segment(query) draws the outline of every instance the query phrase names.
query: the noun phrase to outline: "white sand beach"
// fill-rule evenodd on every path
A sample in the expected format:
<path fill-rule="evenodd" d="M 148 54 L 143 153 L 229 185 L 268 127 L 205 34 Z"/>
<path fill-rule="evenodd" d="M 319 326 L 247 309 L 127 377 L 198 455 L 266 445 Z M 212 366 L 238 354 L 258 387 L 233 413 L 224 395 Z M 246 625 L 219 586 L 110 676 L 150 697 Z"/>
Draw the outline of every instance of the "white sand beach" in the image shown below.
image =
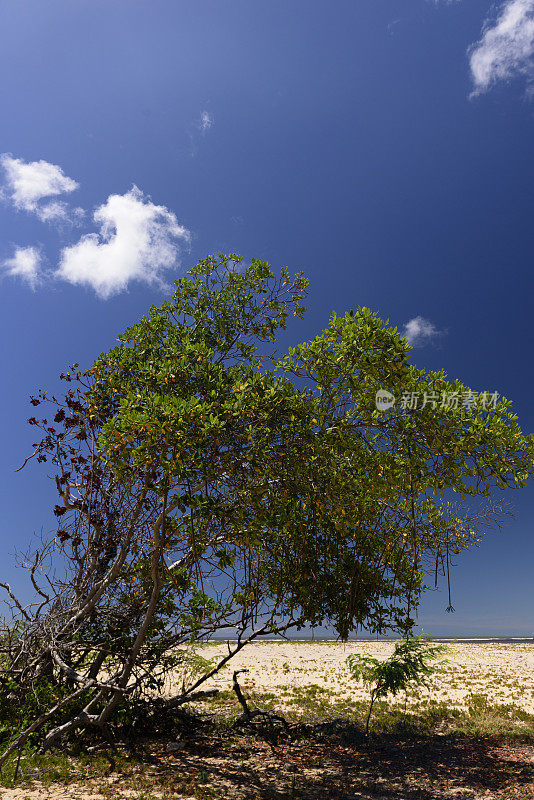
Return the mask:
<path fill-rule="evenodd" d="M 279 697 L 281 707 L 288 701 L 294 688 L 314 685 L 326 690 L 334 697 L 361 699 L 368 698 L 368 689 L 352 679 L 345 662 L 350 653 L 366 654 L 381 659 L 389 657 L 394 647 L 394 642 L 351 642 L 346 644 L 333 642 L 271 642 L 249 644 L 206 684 L 204 688 L 230 689 L 234 669 L 248 669 L 240 678 L 242 685 L 260 692 L 273 692 Z M 446 661 L 442 673 L 432 677 L 429 689 L 421 689 L 418 694 L 410 697 L 409 702 L 433 700 L 459 707 L 467 705 L 470 694 L 485 695 L 490 703 L 513 704 L 534 714 L 534 644 L 468 643 L 456 642 L 449 645 L 443 657 Z M 223 643 L 202 647 L 199 651 L 204 658 L 212 659 L 227 654 L 227 645 Z"/>
<path fill-rule="evenodd" d="M 282 710 L 290 704 L 293 695 L 306 687 L 317 687 L 326 691 L 329 699 L 368 699 L 368 691 L 364 686 L 353 681 L 344 662 L 350 653 L 368 654 L 381 659 L 389 657 L 395 644 L 391 642 L 353 642 L 345 644 L 330 642 L 270 642 L 249 644 L 203 687 L 231 690 L 234 669 L 249 670 L 239 677 L 245 691 L 274 694 L 276 707 Z M 448 660 L 442 673 L 433 677 L 430 687 L 409 698 L 409 703 L 445 702 L 450 706 L 467 706 L 471 695 L 484 695 L 491 704 L 511 704 L 534 713 L 534 644 L 514 644 L 453 642 L 443 656 Z M 268 752 L 241 754 L 237 764 L 234 751 L 209 757 L 181 751 L 173 768 L 179 773 L 186 765 L 200 774 L 202 769 L 209 769 L 220 785 L 222 793 L 213 796 L 248 798 L 231 776 L 242 771 L 247 780 L 269 781 L 279 774 L 287 754 L 277 758 L 265 744 Z M 3 800 L 104 800 L 111 797 L 132 800 L 139 798 L 162 798 L 171 796 L 156 787 L 150 794 L 132 789 L 130 776 L 127 786 L 123 775 L 112 774 L 98 778 L 46 785 L 35 779 L 32 785 L 0 790 Z M 525 793 L 517 794 L 506 793 L 504 784 L 491 790 L 470 788 L 462 768 L 454 783 L 450 783 L 450 773 L 446 772 L 443 785 L 427 797 L 440 798 L 464 797 L 473 800 L 498 800 L 513 797 L 531 797 L 530 790 L 534 784 L 524 785 Z M 306 769 L 296 766 L 301 782 L 312 774 L 329 781 L 328 775 L 342 775 L 338 764 L 321 762 L 321 768 Z M 198 647 L 198 653 L 208 660 L 227 654 L 227 644 L 219 643 Z M 518 747 L 515 756 L 519 765 L 534 758 L 533 750 Z M 375 800 L 379 795 L 374 791 L 349 794 L 364 800 Z M 171 795 L 191 800 L 203 795 L 186 792 Z M 416 770 L 413 775 L 414 785 L 424 778 L 424 774 Z M 501 757 L 510 765 L 511 751 L 509 746 Z M 320 796 L 311 784 L 310 797 Z M 173 757 L 163 754 L 167 770 L 172 768 L 165 760 Z M 169 694 L 177 690 L 172 685 L 168 685 Z M 150 768 L 155 776 L 158 768 L 152 764 Z M 361 778 L 360 766 L 353 767 Z M 180 676 L 176 675 L 176 684 L 180 683 Z M 441 749 L 439 759 L 445 758 Z M 396 702 L 404 703 L 404 696 Z"/>

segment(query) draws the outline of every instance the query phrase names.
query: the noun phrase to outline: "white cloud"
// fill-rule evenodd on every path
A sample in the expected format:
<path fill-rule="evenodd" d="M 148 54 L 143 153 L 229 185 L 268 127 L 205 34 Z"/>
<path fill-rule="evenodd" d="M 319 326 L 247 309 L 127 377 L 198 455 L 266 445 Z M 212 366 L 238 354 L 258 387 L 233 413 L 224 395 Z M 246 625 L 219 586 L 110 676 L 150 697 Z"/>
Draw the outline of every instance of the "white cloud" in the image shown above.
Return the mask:
<path fill-rule="evenodd" d="M 43 221 L 55 221 L 69 219 L 69 212 L 65 203 L 56 201 L 50 202 L 41 202 L 50 198 L 74 191 L 79 185 L 76 181 L 65 175 L 60 167 L 43 160 L 32 162 L 26 162 L 5 153 L 0 156 L 0 161 L 5 173 L 7 194 L 17 209 L 23 210 L 34 213 Z"/>
<path fill-rule="evenodd" d="M 179 224 L 175 215 L 165 207 L 154 204 L 134 185 L 125 195 L 110 195 L 105 203 L 96 209 L 92 218 L 100 228 L 100 232 L 84 235 L 77 244 L 63 249 L 56 276 L 73 284 L 84 284 L 92 287 L 100 297 L 106 298 L 127 288 L 128 283 L 134 280 L 163 285 L 161 272 L 176 265 L 178 257 L 178 240 L 188 242 L 191 234 Z"/>
<path fill-rule="evenodd" d="M 473 95 L 489 90 L 498 80 L 508 80 L 517 75 L 524 75 L 531 79 L 534 74 L 534 0 L 507 0 L 497 20 L 492 24 L 486 23 L 481 40 L 469 49 L 470 64 L 474 87 Z"/>
<path fill-rule="evenodd" d="M 19 277 L 30 285 L 33 290 L 40 281 L 39 271 L 42 259 L 37 247 L 29 247 L 17 247 L 12 258 L 5 260 L 2 265 L 9 276 Z"/>
<path fill-rule="evenodd" d="M 81 208 L 77 207 L 73 209 L 68 207 L 67 204 L 61 201 L 53 201 L 37 208 L 35 212 L 41 221 L 46 222 L 65 222 L 78 223 L 85 215 L 85 211 Z"/>
<path fill-rule="evenodd" d="M 212 127 L 214 123 L 214 118 L 207 110 L 203 110 L 200 115 L 199 128 L 203 133 Z"/>
<path fill-rule="evenodd" d="M 433 323 L 420 316 L 418 316 L 408 321 L 405 326 L 403 331 L 403 335 L 413 347 L 425 344 L 442 333 L 435 327 Z"/>

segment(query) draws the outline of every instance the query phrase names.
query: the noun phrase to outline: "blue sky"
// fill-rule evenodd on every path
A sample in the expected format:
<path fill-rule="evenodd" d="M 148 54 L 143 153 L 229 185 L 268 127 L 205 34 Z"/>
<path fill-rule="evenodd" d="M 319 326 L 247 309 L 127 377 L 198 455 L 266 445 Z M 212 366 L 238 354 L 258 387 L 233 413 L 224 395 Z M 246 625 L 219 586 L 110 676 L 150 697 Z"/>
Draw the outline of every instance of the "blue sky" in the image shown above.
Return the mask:
<path fill-rule="evenodd" d="M 442 369 L 481 390 L 497 391 L 511 399 L 525 432 L 534 431 L 534 377 L 531 370 L 534 237 L 534 0 L 450 0 L 319 0 L 142 0 L 0 0 L 0 214 L 2 409 L 0 552 L 6 578 L 17 587 L 22 577 L 12 568 L 12 552 L 25 547 L 33 532 L 52 525 L 48 511 L 54 495 L 43 471 L 33 466 L 14 474 L 31 448 L 27 398 L 37 388 L 58 389 L 57 375 L 74 361 L 88 366 L 126 326 L 167 295 L 165 285 L 208 252 L 232 251 L 305 271 L 311 280 L 307 317 L 288 331 L 285 344 L 312 337 L 326 325 L 331 312 L 365 305 L 412 334 L 415 364 Z M 455 615 L 447 615 L 444 592 L 430 593 L 422 605 L 421 624 L 434 634 L 534 634 L 532 583 L 534 495 L 530 488 L 512 495 L 516 516 L 501 533 L 489 534 L 481 549 L 464 556 L 453 574 Z"/>

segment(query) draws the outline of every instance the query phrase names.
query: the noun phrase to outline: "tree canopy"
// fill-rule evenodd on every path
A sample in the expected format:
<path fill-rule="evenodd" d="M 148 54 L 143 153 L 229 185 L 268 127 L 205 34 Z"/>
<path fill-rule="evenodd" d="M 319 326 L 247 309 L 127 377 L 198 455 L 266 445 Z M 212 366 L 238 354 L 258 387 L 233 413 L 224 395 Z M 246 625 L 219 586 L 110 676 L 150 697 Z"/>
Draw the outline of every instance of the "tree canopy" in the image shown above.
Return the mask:
<path fill-rule="evenodd" d="M 44 719 L 48 742 L 80 725 L 105 725 L 118 706 L 161 687 L 165 676 L 184 659 L 178 645 L 226 631 L 240 646 L 251 638 L 296 627 L 330 625 L 345 639 L 355 629 L 410 631 L 428 574 L 447 573 L 451 558 L 479 541 L 481 532 L 505 510 L 493 497 L 477 508 L 471 498 L 492 495 L 495 488 L 524 487 L 532 471 L 532 438 L 522 434 L 510 402 L 503 397 L 484 407 L 469 402 L 441 403 L 443 396 L 470 397 L 471 389 L 439 372 L 426 372 L 410 364 L 410 343 L 366 307 L 335 316 L 319 336 L 280 355 L 274 346 L 290 315 L 301 317 L 308 283 L 302 274 L 274 273 L 267 263 L 233 255 L 208 256 L 177 282 L 171 298 L 125 331 L 114 348 L 100 356 L 86 373 L 76 368 L 65 376 L 70 385 L 64 402 L 41 393 L 31 401 L 36 406 L 51 404 L 53 419 L 29 419 L 45 432 L 33 455 L 53 464 L 59 500 L 55 507 L 59 528 L 27 561 L 36 588 L 40 570 L 48 582 L 31 611 L 12 601 L 17 624 L 4 631 L 4 686 L 16 675 L 19 688 L 46 677 L 64 687 L 64 710 L 53 710 L 54 728 Z M 377 391 L 427 397 L 424 407 L 376 409 Z M 209 672 L 183 686 L 181 697 L 196 690 Z M 51 565 L 60 563 L 64 572 L 51 580 Z M 74 692 L 82 704 L 72 712 Z"/>

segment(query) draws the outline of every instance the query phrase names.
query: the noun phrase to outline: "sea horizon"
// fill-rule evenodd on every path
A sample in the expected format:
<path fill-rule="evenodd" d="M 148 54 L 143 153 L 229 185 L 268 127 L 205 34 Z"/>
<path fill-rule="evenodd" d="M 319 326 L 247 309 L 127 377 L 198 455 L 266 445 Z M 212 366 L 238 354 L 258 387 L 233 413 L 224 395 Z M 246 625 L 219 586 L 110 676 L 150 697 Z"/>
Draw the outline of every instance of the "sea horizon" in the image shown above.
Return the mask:
<path fill-rule="evenodd" d="M 274 642 L 282 642 L 295 644 L 302 643 L 337 643 L 342 644 L 360 642 L 392 642 L 400 640 L 401 636 L 376 636 L 365 635 L 351 638 L 344 641 L 338 637 L 330 636 L 305 636 L 295 637 L 265 636 L 252 641 L 251 643 Z M 534 636 L 494 635 L 449 636 L 445 635 L 429 635 L 434 642 L 451 643 L 455 642 L 470 643 L 503 643 L 534 643 Z M 237 641 L 237 638 L 225 637 L 214 637 L 208 642 L 230 642 Z"/>

